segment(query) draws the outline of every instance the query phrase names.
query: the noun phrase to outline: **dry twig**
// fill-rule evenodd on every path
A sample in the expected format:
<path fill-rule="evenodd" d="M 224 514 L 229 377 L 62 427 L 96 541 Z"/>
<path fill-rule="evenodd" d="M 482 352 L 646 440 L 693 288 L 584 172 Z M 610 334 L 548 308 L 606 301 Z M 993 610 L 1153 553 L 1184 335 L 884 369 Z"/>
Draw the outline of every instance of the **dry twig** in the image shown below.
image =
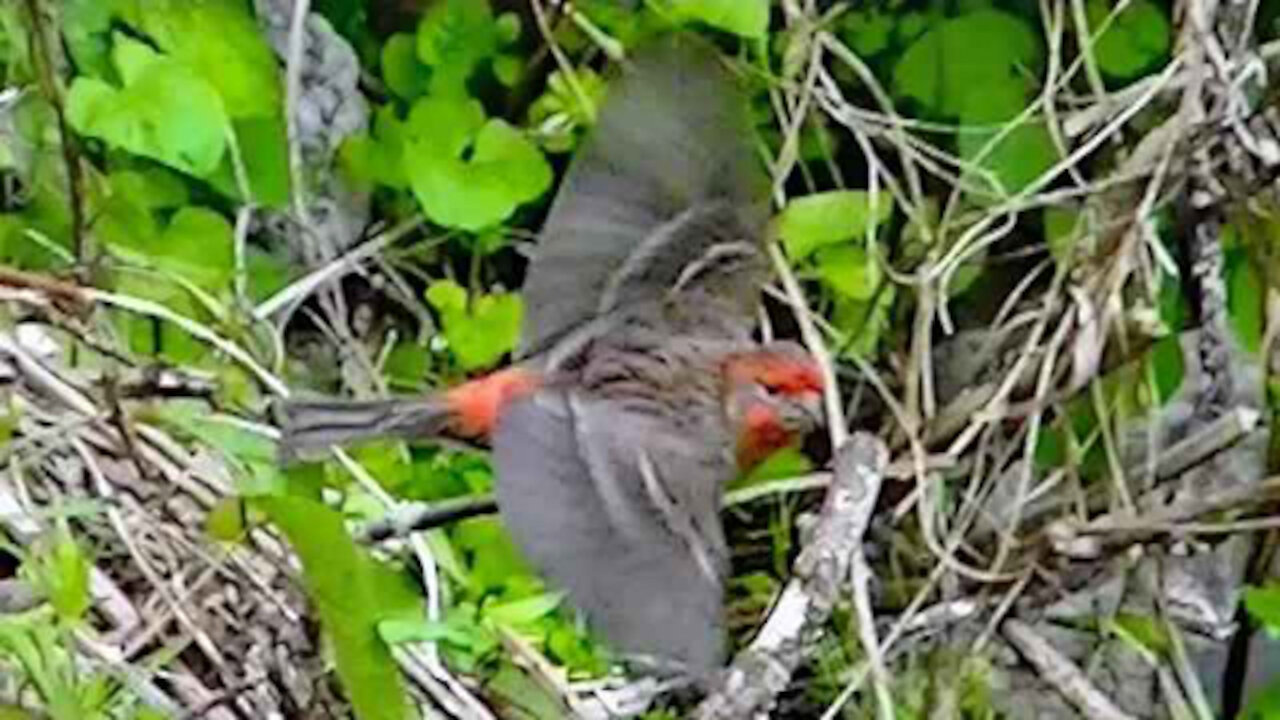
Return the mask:
<path fill-rule="evenodd" d="M 808 650 L 856 572 L 865 572 L 865 560 L 861 560 L 861 540 L 875 505 L 888 455 L 883 443 L 869 434 L 857 433 L 837 453 L 834 477 L 811 541 L 795 561 L 795 576 L 784 588 L 761 630 L 747 649 L 739 653 L 719 683 L 719 687 L 701 703 L 695 716 L 703 720 L 764 717 L 788 684 L 793 673 L 806 658 Z"/>

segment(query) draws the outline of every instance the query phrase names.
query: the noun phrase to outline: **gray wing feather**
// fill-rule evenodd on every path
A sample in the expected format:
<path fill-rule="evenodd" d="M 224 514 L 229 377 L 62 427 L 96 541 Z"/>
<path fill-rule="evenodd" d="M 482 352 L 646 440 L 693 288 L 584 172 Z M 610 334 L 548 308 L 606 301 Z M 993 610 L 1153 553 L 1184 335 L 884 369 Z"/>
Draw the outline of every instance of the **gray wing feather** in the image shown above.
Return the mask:
<path fill-rule="evenodd" d="M 598 123 L 575 159 L 552 206 L 525 282 L 527 315 L 521 354 L 533 353 L 595 316 L 604 306 L 657 296 L 675 283 L 687 263 L 706 255 L 711 245 L 724 240 L 756 242 L 767 213 L 767 184 L 753 149 L 745 96 L 711 49 L 678 35 L 638 53 L 632 67 L 613 84 L 599 114 Z"/>
<path fill-rule="evenodd" d="M 719 665 L 723 656 L 723 579 L 727 565 L 727 554 L 718 516 L 719 487 L 723 470 L 714 462 L 690 456 L 673 442 L 664 442 L 654 420 L 630 413 L 613 403 L 547 390 L 515 403 L 500 419 L 494 440 L 498 504 L 504 523 L 525 554 L 619 651 L 676 662 L 697 673 Z"/>

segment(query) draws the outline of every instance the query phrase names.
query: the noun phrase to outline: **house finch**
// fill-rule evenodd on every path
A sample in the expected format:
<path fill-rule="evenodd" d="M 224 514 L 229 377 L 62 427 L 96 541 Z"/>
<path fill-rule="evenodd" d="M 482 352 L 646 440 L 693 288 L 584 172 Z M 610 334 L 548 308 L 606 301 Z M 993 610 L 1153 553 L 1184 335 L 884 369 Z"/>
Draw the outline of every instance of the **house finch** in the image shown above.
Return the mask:
<path fill-rule="evenodd" d="M 423 398 L 362 402 L 294 401 L 283 404 L 283 451 L 288 454 L 376 436 L 453 438 L 492 444 L 500 517 L 523 552 L 618 649 L 701 673 L 723 662 L 723 588 L 728 553 L 718 513 L 723 485 L 741 472 L 820 423 L 822 379 L 812 359 L 794 342 L 756 343 L 750 334 L 766 268 L 761 240 L 767 209 L 764 177 L 752 156 L 744 97 L 711 51 L 672 37 L 641 53 L 612 87 L 593 130 L 569 170 L 544 226 L 524 289 L 528 311 L 515 366 Z"/>

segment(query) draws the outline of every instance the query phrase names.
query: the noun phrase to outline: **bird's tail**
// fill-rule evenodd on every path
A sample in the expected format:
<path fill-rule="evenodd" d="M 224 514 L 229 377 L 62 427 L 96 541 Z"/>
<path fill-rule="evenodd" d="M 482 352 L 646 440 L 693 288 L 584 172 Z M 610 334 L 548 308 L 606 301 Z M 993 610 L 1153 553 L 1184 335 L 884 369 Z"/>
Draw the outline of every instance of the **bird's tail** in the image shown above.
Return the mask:
<path fill-rule="evenodd" d="M 346 445 L 381 439 L 417 439 L 450 437 L 454 414 L 443 395 L 428 395 L 413 398 L 364 401 L 336 400 L 284 400 L 275 405 L 276 419 L 281 430 L 279 449 L 282 458 L 288 460 L 316 455 L 334 445 Z"/>

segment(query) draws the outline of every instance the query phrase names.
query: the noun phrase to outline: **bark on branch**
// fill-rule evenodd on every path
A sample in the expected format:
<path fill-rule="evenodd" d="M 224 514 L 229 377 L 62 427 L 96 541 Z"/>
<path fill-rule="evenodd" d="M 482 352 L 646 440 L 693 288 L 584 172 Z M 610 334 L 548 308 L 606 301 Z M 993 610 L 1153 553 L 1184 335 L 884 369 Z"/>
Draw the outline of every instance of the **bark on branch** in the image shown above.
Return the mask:
<path fill-rule="evenodd" d="M 834 465 L 835 471 L 811 542 L 803 549 L 795 563 L 793 575 L 754 641 L 734 659 L 714 690 L 699 706 L 694 716 L 702 720 L 765 717 L 822 632 L 833 607 L 850 585 L 851 573 L 862 553 L 862 539 L 873 511 L 888 461 L 888 450 L 880 440 L 866 433 L 857 433 L 838 450 Z"/>

